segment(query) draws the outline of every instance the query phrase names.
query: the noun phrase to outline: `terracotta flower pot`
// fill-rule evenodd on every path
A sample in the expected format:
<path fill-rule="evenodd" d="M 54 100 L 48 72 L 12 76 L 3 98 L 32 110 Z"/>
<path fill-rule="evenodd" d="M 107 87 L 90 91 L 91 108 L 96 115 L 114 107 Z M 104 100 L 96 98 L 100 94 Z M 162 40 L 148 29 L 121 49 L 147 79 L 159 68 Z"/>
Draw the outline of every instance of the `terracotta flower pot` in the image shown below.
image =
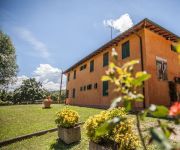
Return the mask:
<path fill-rule="evenodd" d="M 66 99 L 65 102 L 66 105 L 69 105 L 70 103 L 70 99 Z"/>
<path fill-rule="evenodd" d="M 50 108 L 51 102 L 50 100 L 44 100 L 43 102 L 44 108 Z"/>
<path fill-rule="evenodd" d="M 89 144 L 89 150 L 118 150 L 118 149 L 117 145 L 114 144 L 110 144 L 106 143 L 106 145 L 101 145 L 96 143 L 92 141 L 90 141 Z"/>
<path fill-rule="evenodd" d="M 58 127 L 58 136 L 61 140 L 67 144 L 69 144 L 80 141 L 81 139 L 81 131 L 80 126 L 76 126 L 71 128 L 63 128 L 59 126 Z"/>

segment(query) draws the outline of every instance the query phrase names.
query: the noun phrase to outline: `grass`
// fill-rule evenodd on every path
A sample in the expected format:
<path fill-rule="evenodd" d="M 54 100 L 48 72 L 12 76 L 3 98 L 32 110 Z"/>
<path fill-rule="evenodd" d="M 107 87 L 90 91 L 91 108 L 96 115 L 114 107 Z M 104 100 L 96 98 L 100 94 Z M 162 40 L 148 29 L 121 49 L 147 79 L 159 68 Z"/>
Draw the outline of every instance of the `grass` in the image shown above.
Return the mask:
<path fill-rule="evenodd" d="M 22 135 L 35 132 L 38 131 L 56 127 L 55 122 L 54 124 L 55 116 L 56 112 L 66 106 L 62 105 L 55 104 L 57 105 L 52 105 L 52 109 L 43 109 L 42 110 L 41 105 L 27 105 L 5 106 L 1 106 L 0 109 L 0 141 Z M 70 150 L 84 150 L 88 149 L 88 140 L 85 134 L 85 132 L 83 128 L 82 129 L 82 139 L 80 143 L 76 143 L 68 146 L 61 142 L 57 140 L 57 132 L 49 133 L 46 134 L 41 136 L 35 137 L 18 142 L 2 147 L 2 150 L 22 150 L 26 149 L 41 150 L 49 149 Z M 81 116 L 80 121 L 85 121 L 88 117 L 98 113 L 101 111 L 100 109 L 86 108 L 85 107 L 69 106 L 72 109 L 78 111 L 79 115 Z M 148 118 L 143 122 L 142 127 L 142 129 L 146 129 L 148 127 L 155 125 L 156 123 L 154 118 Z M 149 146 L 149 150 L 160 149 L 154 143 L 153 145 Z M 129 117 L 134 117 L 134 115 L 129 115 Z M 162 121 L 166 122 L 165 120 Z"/>
<path fill-rule="evenodd" d="M 0 135 L 0 141 L 11 138 L 26 134 L 32 133 L 38 131 L 52 128 L 56 127 L 54 120 L 55 120 L 55 116 L 56 112 L 57 112 L 65 106 L 56 104 L 57 105 L 52 105 L 52 108 L 48 109 L 42 109 L 42 105 L 23 105 L 5 106 L 1 106 L 0 109 L 0 130 L 1 128 Z M 97 114 L 101 110 L 99 109 L 87 108 L 83 107 L 69 106 L 69 108 L 71 108 L 79 113 L 81 117 L 80 116 L 80 121 L 84 121 L 91 115 Z"/>

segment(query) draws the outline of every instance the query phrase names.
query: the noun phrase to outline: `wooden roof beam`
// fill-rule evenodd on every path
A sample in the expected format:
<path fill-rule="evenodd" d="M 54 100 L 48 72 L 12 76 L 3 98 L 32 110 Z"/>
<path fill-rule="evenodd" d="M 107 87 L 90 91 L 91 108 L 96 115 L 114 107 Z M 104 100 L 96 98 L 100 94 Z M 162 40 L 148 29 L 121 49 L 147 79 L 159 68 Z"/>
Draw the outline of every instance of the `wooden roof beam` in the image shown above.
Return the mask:
<path fill-rule="evenodd" d="M 153 26 L 154 27 L 150 27 L 149 29 L 155 31 L 153 30 L 158 28 L 154 26 Z"/>

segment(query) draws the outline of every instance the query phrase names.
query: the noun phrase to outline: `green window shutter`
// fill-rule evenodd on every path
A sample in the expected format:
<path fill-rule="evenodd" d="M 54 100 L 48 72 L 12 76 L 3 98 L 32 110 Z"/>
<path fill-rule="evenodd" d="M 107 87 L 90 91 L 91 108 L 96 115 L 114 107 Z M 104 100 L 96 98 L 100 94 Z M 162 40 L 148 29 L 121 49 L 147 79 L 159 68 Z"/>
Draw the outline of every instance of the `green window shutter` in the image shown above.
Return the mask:
<path fill-rule="evenodd" d="M 175 46 L 171 44 L 171 49 L 172 51 L 177 52 L 176 49 L 176 47 Z"/>
<path fill-rule="evenodd" d="M 108 81 L 103 81 L 103 89 L 102 93 L 103 91 L 103 96 L 108 96 L 108 87 L 109 89 Z"/>
<path fill-rule="evenodd" d="M 73 93 L 72 97 L 75 98 L 75 88 L 73 88 Z"/>
<path fill-rule="evenodd" d="M 76 70 L 74 70 L 74 79 L 76 79 Z"/>
<path fill-rule="evenodd" d="M 90 61 L 90 72 L 93 72 L 94 70 L 94 60 Z"/>
<path fill-rule="evenodd" d="M 128 41 L 122 44 L 122 59 L 124 59 L 130 56 L 130 48 L 129 41 Z"/>
<path fill-rule="evenodd" d="M 67 79 L 69 82 L 70 78 L 70 73 L 68 73 L 68 79 Z"/>
<path fill-rule="evenodd" d="M 108 52 L 104 54 L 103 55 L 103 67 L 107 66 L 109 63 L 109 53 Z"/>

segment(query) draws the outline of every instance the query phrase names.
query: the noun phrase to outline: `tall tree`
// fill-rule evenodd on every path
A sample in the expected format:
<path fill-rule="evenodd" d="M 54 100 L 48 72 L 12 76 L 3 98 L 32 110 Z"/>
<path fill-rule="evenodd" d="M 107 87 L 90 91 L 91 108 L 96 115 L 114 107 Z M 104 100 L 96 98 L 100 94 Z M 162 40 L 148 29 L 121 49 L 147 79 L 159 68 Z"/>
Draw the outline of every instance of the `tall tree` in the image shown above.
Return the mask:
<path fill-rule="evenodd" d="M 29 78 L 31 79 L 24 80 L 21 86 L 14 91 L 14 102 L 17 103 L 15 102 L 27 101 L 31 101 L 32 103 L 36 100 L 40 100 L 41 99 L 45 96 L 46 92 L 42 87 L 42 84 L 41 83 L 36 81 L 35 78 Z"/>
<path fill-rule="evenodd" d="M 16 58 L 15 49 L 11 40 L 10 37 L 5 34 L 1 31 L 0 32 L 0 86 L 1 88 L 8 85 L 12 80 L 17 74 L 18 65 L 16 63 Z"/>

